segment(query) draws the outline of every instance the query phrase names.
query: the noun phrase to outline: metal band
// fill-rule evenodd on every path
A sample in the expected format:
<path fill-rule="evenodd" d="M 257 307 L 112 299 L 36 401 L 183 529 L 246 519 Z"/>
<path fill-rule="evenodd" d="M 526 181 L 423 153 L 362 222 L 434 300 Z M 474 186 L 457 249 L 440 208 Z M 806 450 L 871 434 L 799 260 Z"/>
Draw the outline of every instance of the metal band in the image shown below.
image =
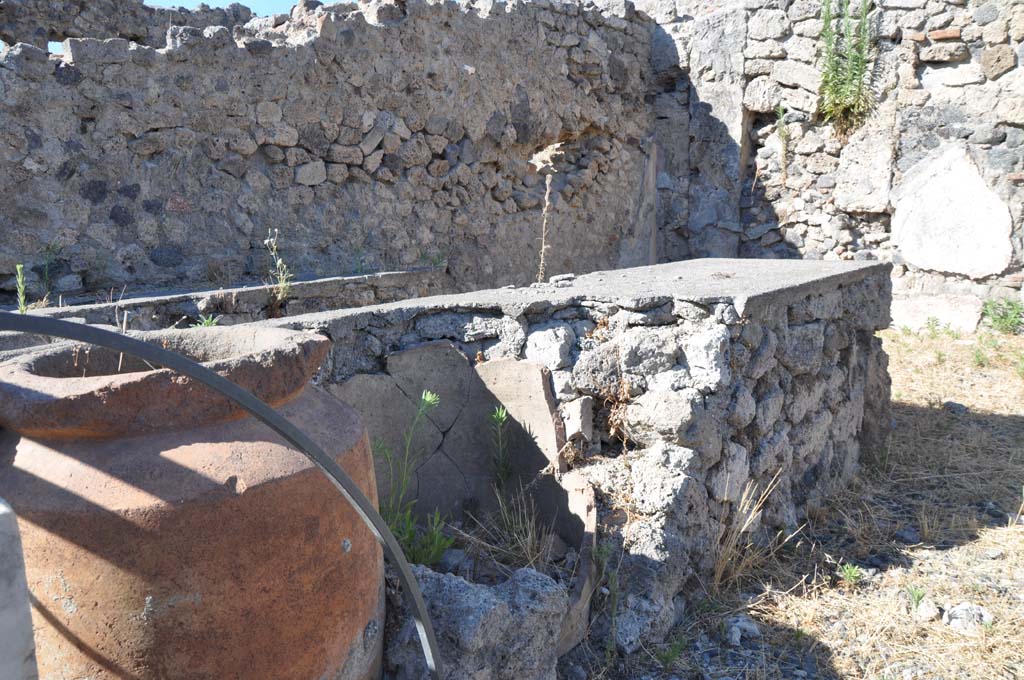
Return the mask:
<path fill-rule="evenodd" d="M 284 438 L 326 475 L 356 511 L 382 546 L 386 556 L 398 569 L 402 587 L 410 603 L 429 672 L 435 680 L 439 680 L 443 672 L 436 637 L 420 590 L 399 544 L 376 509 L 333 458 L 290 422 L 251 393 L 198 363 L 178 354 L 124 335 L 91 326 L 37 316 L 0 312 L 0 329 L 39 334 L 79 341 L 123 352 L 191 377 L 232 400 Z"/>

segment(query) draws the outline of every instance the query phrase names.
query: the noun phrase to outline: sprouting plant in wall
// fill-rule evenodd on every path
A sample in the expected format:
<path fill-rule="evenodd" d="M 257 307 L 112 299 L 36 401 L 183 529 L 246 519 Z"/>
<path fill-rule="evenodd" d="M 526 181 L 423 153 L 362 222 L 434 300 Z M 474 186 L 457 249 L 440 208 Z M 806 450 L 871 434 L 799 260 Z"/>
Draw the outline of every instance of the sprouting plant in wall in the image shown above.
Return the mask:
<path fill-rule="evenodd" d="M 776 123 L 776 132 L 779 138 L 781 146 L 780 157 L 781 178 L 784 185 L 787 182 L 790 133 L 785 121 L 786 110 L 781 103 L 775 107 Z"/>
<path fill-rule="evenodd" d="M 820 110 L 825 120 L 834 124 L 837 134 L 841 137 L 846 137 L 864 121 L 874 105 L 874 94 L 871 87 L 869 66 L 870 34 L 868 15 L 873 0 L 861 0 L 859 10 L 854 7 L 854 0 L 823 0 L 822 9 L 823 26 L 820 38 L 822 53 L 822 74 L 820 90 Z M 854 27 L 854 12 L 857 12 L 857 23 Z"/>
<path fill-rule="evenodd" d="M 504 489 L 512 475 L 512 466 L 508 448 L 508 410 L 502 405 L 498 405 L 488 417 L 491 430 L 493 447 L 492 458 L 499 490 Z"/>
<path fill-rule="evenodd" d="M 374 455 L 384 461 L 387 471 L 387 491 L 381 503 L 381 514 L 410 560 L 417 563 L 430 565 L 436 562 L 444 551 L 452 545 L 455 540 L 443 533 L 444 521 L 438 511 L 429 516 L 427 524 L 422 530 L 417 527 L 413 511 L 415 501 L 407 498 L 420 453 L 414 448 L 414 441 L 419 427 L 429 413 L 439 405 L 440 397 L 434 392 L 423 390 L 412 421 L 403 433 L 402 450 L 396 454 L 384 441 L 376 440 L 373 445 Z"/>
<path fill-rule="evenodd" d="M 57 259 L 61 252 L 62 248 L 58 243 L 54 242 L 48 244 L 42 248 L 41 253 L 43 257 L 43 265 L 42 280 L 44 291 L 44 298 L 48 298 L 52 290 L 52 283 L 53 267 Z"/>
<path fill-rule="evenodd" d="M 218 326 L 222 317 L 221 316 L 210 314 L 212 315 L 200 315 L 197 322 L 191 325 L 193 328 L 198 327 L 211 327 Z"/>
<path fill-rule="evenodd" d="M 382 514 L 387 521 L 392 517 L 396 517 L 413 502 L 406 499 L 418 458 L 418 453 L 413 446 L 417 430 L 427 415 L 439 405 L 440 397 L 435 393 L 424 389 L 419 400 L 413 420 L 403 433 L 402 451 L 396 454 L 382 441 L 375 442 L 376 454 L 385 462 L 387 469 L 388 493 L 381 505 Z"/>
<path fill-rule="evenodd" d="M 606 579 L 606 586 L 608 590 L 608 607 L 609 623 L 608 636 L 605 643 L 605 662 L 608 667 L 613 663 L 617 653 L 617 628 L 618 622 L 617 618 L 620 598 L 619 579 L 618 569 L 608 571 Z"/>
<path fill-rule="evenodd" d="M 26 314 L 28 310 L 28 306 L 26 292 L 26 284 L 23 264 L 16 264 L 16 283 L 18 310 L 20 314 Z"/>
<path fill-rule="evenodd" d="M 269 272 L 274 290 L 272 302 L 278 307 L 290 297 L 291 291 L 291 283 L 294 277 L 289 267 L 281 255 L 279 247 L 280 232 L 276 228 L 268 232 L 268 238 L 263 242 L 271 257 L 272 267 Z"/>

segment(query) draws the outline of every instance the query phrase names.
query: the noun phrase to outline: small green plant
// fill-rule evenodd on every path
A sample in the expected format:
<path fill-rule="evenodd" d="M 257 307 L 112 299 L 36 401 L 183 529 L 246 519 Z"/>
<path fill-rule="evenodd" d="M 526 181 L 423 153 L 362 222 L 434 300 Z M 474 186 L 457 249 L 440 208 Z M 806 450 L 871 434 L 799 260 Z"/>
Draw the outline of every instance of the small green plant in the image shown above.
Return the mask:
<path fill-rule="evenodd" d="M 608 572 L 606 579 L 606 586 L 609 592 L 608 597 L 608 604 L 609 626 L 608 637 L 605 644 L 605 663 L 610 666 L 617 655 L 617 618 L 620 596 L 618 569 Z"/>
<path fill-rule="evenodd" d="M 403 433 L 403 449 L 398 455 L 380 439 L 373 443 L 374 455 L 383 460 L 387 468 L 387 492 L 381 504 L 381 514 L 409 559 L 416 563 L 433 565 L 455 540 L 444 533 L 444 520 L 438 511 L 428 516 L 427 525 L 422 529 L 417 526 L 413 510 L 415 500 L 406 499 L 419 456 L 413 445 L 417 429 L 430 412 L 440 404 L 440 398 L 435 392 L 423 390 L 412 422 Z"/>
<path fill-rule="evenodd" d="M 984 368 L 988 366 L 989 362 L 988 356 L 986 354 L 980 347 L 974 347 L 972 354 L 972 361 L 974 366 L 980 368 Z"/>
<path fill-rule="evenodd" d="M 1006 334 L 1024 333 L 1024 303 L 1013 300 L 986 300 L 982 308 L 982 316 L 994 330 Z"/>
<path fill-rule="evenodd" d="M 821 18 L 824 25 L 820 36 L 823 64 L 820 91 L 820 108 L 825 120 L 834 124 L 837 134 L 841 137 L 846 137 L 866 119 L 874 104 L 874 95 L 871 89 L 869 63 L 870 37 L 868 15 L 873 0 L 861 0 L 855 29 L 853 0 L 823 0 Z"/>
<path fill-rule="evenodd" d="M 775 107 L 776 123 L 776 132 L 779 138 L 781 146 L 780 157 L 780 162 L 781 178 L 784 185 L 788 177 L 788 165 L 790 133 L 785 121 L 786 110 L 781 103 Z"/>
<path fill-rule="evenodd" d="M 444 532 L 445 522 L 438 510 L 427 517 L 426 527 L 418 527 L 411 504 L 401 512 L 390 519 L 389 527 L 401 546 L 408 560 L 414 564 L 432 565 L 439 561 L 444 552 L 454 544 L 454 538 L 447 536 Z"/>
<path fill-rule="evenodd" d="M 197 322 L 191 325 L 193 328 L 200 327 L 211 327 L 218 326 L 222 316 L 212 315 L 200 315 Z"/>
<path fill-rule="evenodd" d="M 16 264 L 16 281 L 17 297 L 18 311 L 22 314 L 26 314 L 28 310 L 28 306 L 26 292 L 26 285 L 23 264 Z"/>
<path fill-rule="evenodd" d="M 936 362 L 937 364 L 942 365 L 946 362 L 947 357 L 945 352 L 937 350 L 935 354 Z"/>
<path fill-rule="evenodd" d="M 911 603 L 912 609 L 916 610 L 925 597 L 926 593 L 925 589 L 919 586 L 911 585 L 906 587 L 906 592 Z"/>
<path fill-rule="evenodd" d="M 678 633 L 670 639 L 667 645 L 655 651 L 655 656 L 662 668 L 668 670 L 672 668 L 685 650 L 689 642 L 688 638 L 682 633 Z"/>
<path fill-rule="evenodd" d="M 52 268 L 62 250 L 61 246 L 54 242 L 43 247 L 41 251 L 43 258 L 43 264 L 42 281 L 45 293 L 44 298 L 48 297 L 52 291 Z"/>
<path fill-rule="evenodd" d="M 864 576 L 863 570 L 857 565 L 849 563 L 843 563 L 838 570 L 838 575 L 844 583 L 851 586 L 855 586 L 863 580 Z"/>
<path fill-rule="evenodd" d="M 1015 371 L 1020 378 L 1024 379 L 1024 354 L 1021 354 L 1016 358 L 1015 367 L 1014 366 Z"/>
<path fill-rule="evenodd" d="M 272 265 L 270 272 L 271 280 L 274 287 L 273 303 L 278 307 L 286 301 L 291 295 L 291 283 L 294 277 L 280 253 L 279 244 L 279 229 L 268 230 L 268 236 L 264 243 L 270 254 Z"/>
<path fill-rule="evenodd" d="M 504 489 L 512 475 L 512 465 L 508 449 L 508 410 L 502 405 L 498 405 L 488 417 L 491 430 L 493 447 L 492 459 L 495 471 L 499 491 Z"/>

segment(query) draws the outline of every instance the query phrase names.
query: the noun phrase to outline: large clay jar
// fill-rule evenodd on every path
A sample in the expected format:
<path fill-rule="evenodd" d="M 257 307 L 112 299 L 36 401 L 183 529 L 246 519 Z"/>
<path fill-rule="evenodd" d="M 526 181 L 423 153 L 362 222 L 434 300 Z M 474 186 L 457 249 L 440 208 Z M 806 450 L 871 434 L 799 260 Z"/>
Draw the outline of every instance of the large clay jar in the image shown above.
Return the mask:
<path fill-rule="evenodd" d="M 149 678 L 305 680 L 379 677 L 382 624 L 383 563 L 380 548 L 352 508 L 322 474 L 269 430 L 199 383 L 104 349 L 67 345 L 24 356 L 0 366 L 0 425 L 21 436 L 0 438 L 0 494 L 17 512 L 24 547 L 41 678 Z M 356 412 L 308 382 L 327 353 L 328 341 L 320 335 L 277 329 L 236 327 L 157 332 L 138 335 L 199 361 L 267 400 L 336 459 L 368 497 L 377 501 L 372 461 L 365 430 Z"/>

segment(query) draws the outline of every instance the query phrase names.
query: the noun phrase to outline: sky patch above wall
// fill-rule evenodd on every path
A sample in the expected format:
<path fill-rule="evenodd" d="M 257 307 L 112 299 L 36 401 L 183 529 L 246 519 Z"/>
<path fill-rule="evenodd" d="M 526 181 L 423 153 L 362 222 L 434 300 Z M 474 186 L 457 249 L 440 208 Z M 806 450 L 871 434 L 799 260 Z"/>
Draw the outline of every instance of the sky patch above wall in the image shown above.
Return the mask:
<path fill-rule="evenodd" d="M 283 13 L 289 13 L 295 0 L 247 0 L 239 3 L 248 7 L 256 14 L 262 16 Z M 146 0 L 145 4 L 158 7 L 184 7 L 188 9 L 194 9 L 201 3 L 188 0 L 180 0 L 179 2 Z M 240 0 L 207 0 L 206 4 L 212 7 L 225 7 Z"/>

